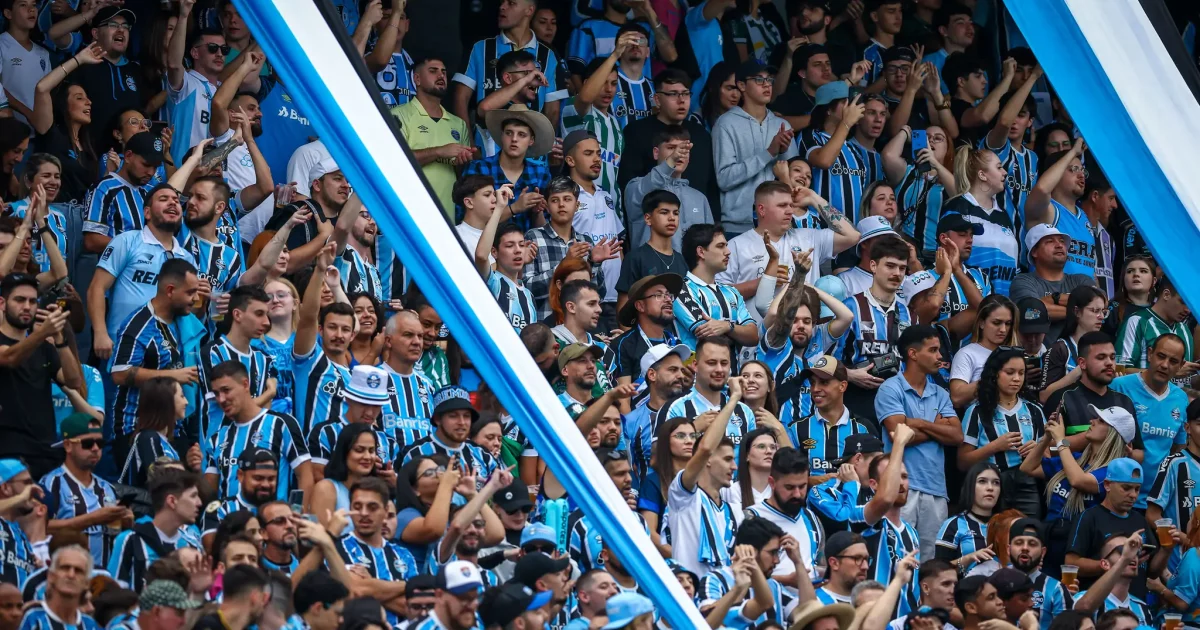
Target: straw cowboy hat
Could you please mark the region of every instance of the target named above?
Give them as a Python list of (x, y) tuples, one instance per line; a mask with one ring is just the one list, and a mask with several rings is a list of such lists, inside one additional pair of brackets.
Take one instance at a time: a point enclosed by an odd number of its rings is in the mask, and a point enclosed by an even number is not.
[(789, 626), (790, 630), (802, 630), (812, 622), (827, 617), (833, 617), (837, 618), (839, 628), (844, 630), (850, 626), (854, 616), (854, 608), (847, 604), (840, 603), (825, 605), (815, 600), (804, 603), (791, 614), (795, 621)]
[(554, 129), (548, 118), (539, 112), (530, 109), (524, 104), (517, 103), (510, 105), (507, 109), (488, 111), (485, 118), (487, 129), (493, 140), (499, 144), (503, 136), (503, 122), (512, 119), (520, 120), (533, 130), (534, 141), (527, 153), (527, 157), (539, 157), (548, 153), (553, 146), (555, 138)]

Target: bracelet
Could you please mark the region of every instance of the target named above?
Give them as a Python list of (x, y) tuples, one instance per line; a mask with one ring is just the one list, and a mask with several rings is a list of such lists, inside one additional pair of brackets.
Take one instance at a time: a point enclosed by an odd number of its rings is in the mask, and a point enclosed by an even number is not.
[(54, 344), (55, 349), (61, 349), (68, 348), (69, 344), (65, 342), (61, 343), (63, 344)]

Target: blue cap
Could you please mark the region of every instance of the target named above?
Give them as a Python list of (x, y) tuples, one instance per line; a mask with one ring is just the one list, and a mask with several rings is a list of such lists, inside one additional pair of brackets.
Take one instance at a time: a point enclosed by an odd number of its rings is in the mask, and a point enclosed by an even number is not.
[(1141, 465), (1136, 461), (1130, 458), (1123, 457), (1112, 460), (1108, 465), (1105, 480), (1120, 483), (1134, 483), (1141, 484), (1144, 482)]
[(653, 612), (654, 608), (652, 601), (648, 598), (639, 594), (626, 592), (614, 595), (607, 600), (606, 607), (606, 614), (610, 622), (604, 626), (602, 630), (614, 630), (626, 627), (640, 616)]
[(19, 459), (0, 459), (0, 483), (6, 483), (22, 472), (28, 469)]
[(834, 80), (821, 86), (816, 90), (814, 103), (818, 106), (822, 105), (826, 105), (836, 100), (849, 98), (850, 90), (849, 84), (842, 80)]
[[(814, 286), (829, 294), (840, 302), (844, 301), (847, 296), (848, 291), (843, 280), (835, 275), (831, 275), (821, 276), (814, 284)], [(834, 319), (834, 313), (822, 302), (819, 318), (821, 320)]]
[(557, 546), (557, 536), (553, 527), (540, 523), (531, 523), (525, 527), (521, 534), (520, 545), (522, 547), (532, 542), (547, 542)]

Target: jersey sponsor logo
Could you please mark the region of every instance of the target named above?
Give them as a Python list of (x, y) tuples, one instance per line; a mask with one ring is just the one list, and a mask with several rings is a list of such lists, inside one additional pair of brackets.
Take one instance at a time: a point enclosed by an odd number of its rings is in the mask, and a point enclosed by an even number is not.
[(150, 271), (136, 270), (131, 277), (132, 282), (150, 285), (154, 285), (157, 284), (157, 274)]
[(1173, 438), (1176, 432), (1171, 429), (1156, 427), (1148, 422), (1143, 422), (1141, 430), (1143, 437), (1148, 435), (1153, 436)]
[(1183, 483), (1184, 488), (1191, 490), (1195, 487), (1195, 481), (1191, 479), (1186, 479)]
[(810, 467), (815, 470), (832, 470), (833, 466), (832, 462), (819, 458), (812, 458)]
[[(309, 125), (309, 120), (305, 117), (301, 116), (297, 110), (282, 105), (277, 113), (277, 117), (293, 120), (303, 125)], [(283, 100), (290, 102), (290, 98), (285, 95)]]

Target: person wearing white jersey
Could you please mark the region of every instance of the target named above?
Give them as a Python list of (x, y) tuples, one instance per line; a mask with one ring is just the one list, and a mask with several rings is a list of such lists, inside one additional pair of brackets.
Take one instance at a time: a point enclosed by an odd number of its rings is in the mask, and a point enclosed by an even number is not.
[(14, 0), (6, 3), (7, 28), (0, 36), (0, 79), (3, 83), (3, 91), (18, 119), (27, 123), (31, 120), (36, 85), (51, 69), (49, 53), (46, 49), (33, 42), (31, 35), (36, 26), (37, 14), (37, 0)]
[[(170, 117), (175, 132), (171, 149), (173, 161), (181, 164), (186, 151), (208, 137), (213, 98), (220, 84), (219, 76), (225, 65), (225, 56), (230, 49), (220, 31), (202, 31), (194, 37), (189, 36), (189, 29), (185, 27), (173, 31), (167, 53), (167, 81)], [(180, 0), (178, 24), (187, 26), (195, 0)], [(185, 66), (185, 59), (191, 59), (191, 70)]]
[[(860, 220), (857, 225), (857, 231), (859, 236), (856, 248), (859, 258), (859, 263), (854, 267), (836, 274), (839, 279), (844, 283), (847, 295), (853, 295), (864, 292), (872, 286), (873, 276), (870, 270), (870, 253), (873, 241), (878, 237), (890, 236), (898, 238), (900, 236), (894, 229), (884, 216), (870, 216)], [(908, 300), (905, 295), (903, 284), (897, 294), (902, 303), (907, 304)], [(910, 262), (909, 272), (914, 272), (920, 268), (913, 269)]]
[[(779, 254), (778, 269), (780, 287), (785, 285), (794, 270), (793, 253), (812, 251), (811, 259), (813, 263), (805, 279), (805, 284), (812, 285), (820, 278), (820, 264), (858, 243), (859, 234), (842, 213), (831, 208), (827, 202), (810, 189), (799, 187), (792, 189), (785, 183), (773, 180), (758, 184), (754, 194), (754, 210), (758, 218), (758, 227), (729, 240), (730, 262), (726, 270), (716, 275), (717, 282), (734, 286), (750, 304), (753, 300), (768, 260), (766, 239), (770, 238), (772, 248)], [(806, 208), (810, 206), (817, 208), (831, 227), (826, 229), (793, 228), (794, 207)], [(748, 308), (755, 320), (761, 321), (765, 313), (758, 313), (757, 308)]]
[[(579, 185), (578, 209), (573, 220), (574, 229), (597, 243), (606, 240), (623, 240), (625, 231), (612, 196), (596, 183), (602, 172), (601, 147), (595, 136), (586, 131), (575, 131), (568, 135), (563, 144), (566, 165), (571, 179)], [(605, 290), (602, 300), (602, 310), (601, 330), (611, 330), (616, 328), (617, 281), (620, 275), (622, 260), (619, 256), (602, 261), (601, 266), (605, 279)]]

